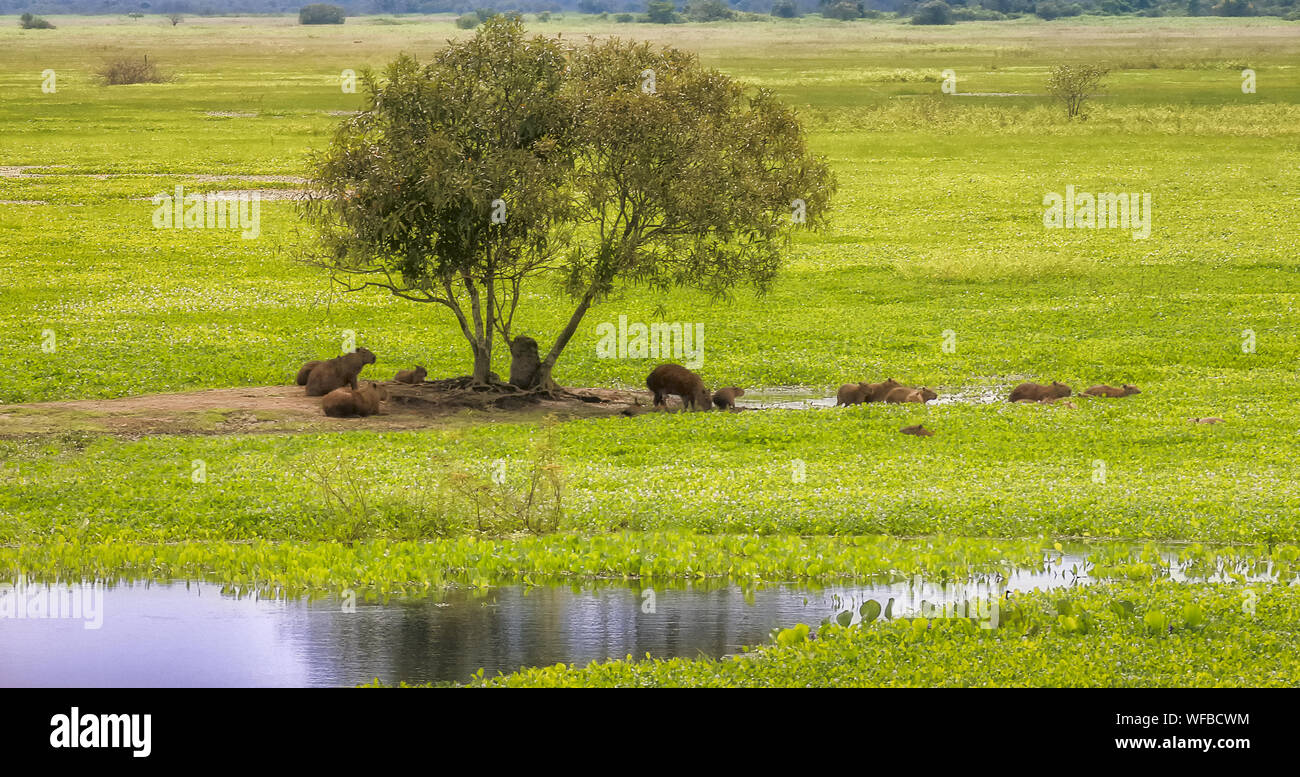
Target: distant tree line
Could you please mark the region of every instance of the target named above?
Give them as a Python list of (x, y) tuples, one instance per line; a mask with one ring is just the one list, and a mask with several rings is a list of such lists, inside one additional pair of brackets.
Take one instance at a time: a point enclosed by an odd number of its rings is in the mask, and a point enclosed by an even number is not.
[[(711, 22), (767, 15), (790, 18), (813, 14), (847, 21), (896, 14), (919, 24), (948, 24), (961, 21), (990, 20), (1035, 16), (1048, 20), (1085, 15), (1192, 16), (1280, 16), (1300, 21), (1300, 0), (342, 0), (331, 4), (341, 7), (347, 15), (452, 13), (486, 18), (497, 12), (543, 13), (570, 12), (612, 15), (616, 20), (661, 23)], [(0, 0), (0, 14), (159, 14), (226, 15), (247, 14), (297, 14), (308, 2), (289, 0)]]

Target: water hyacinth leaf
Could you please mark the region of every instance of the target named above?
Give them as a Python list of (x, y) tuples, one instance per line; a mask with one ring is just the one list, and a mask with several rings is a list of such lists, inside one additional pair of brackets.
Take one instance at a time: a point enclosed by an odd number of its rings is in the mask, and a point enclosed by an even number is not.
[(846, 627), (852, 624), (853, 616), (853, 612), (850, 610), (843, 610), (836, 617), (836, 622), (841, 626)]
[(862, 618), (862, 623), (870, 623), (875, 621), (881, 614), (881, 607), (879, 603), (874, 600), (868, 600), (859, 607), (859, 612)]

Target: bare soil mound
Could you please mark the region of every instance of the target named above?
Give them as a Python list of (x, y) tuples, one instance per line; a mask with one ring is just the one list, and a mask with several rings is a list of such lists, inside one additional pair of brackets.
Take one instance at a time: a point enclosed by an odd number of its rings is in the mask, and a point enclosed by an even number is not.
[(218, 389), (96, 400), (76, 400), (0, 406), (0, 437), (79, 430), (101, 432), (131, 437), (155, 434), (240, 434), (262, 432), (308, 432), (362, 429), (387, 430), (417, 429), (480, 422), (514, 422), (549, 416), (564, 418), (589, 418), (637, 414), (648, 410), (652, 399), (648, 392), (593, 388), (569, 388), (549, 394), (526, 393), (505, 389), (483, 390), (469, 387), (467, 379), (450, 379), (411, 385), (380, 381), (391, 396), (378, 415), (365, 418), (329, 418), (322, 413), (320, 397), (308, 397), (301, 386), (270, 386)]

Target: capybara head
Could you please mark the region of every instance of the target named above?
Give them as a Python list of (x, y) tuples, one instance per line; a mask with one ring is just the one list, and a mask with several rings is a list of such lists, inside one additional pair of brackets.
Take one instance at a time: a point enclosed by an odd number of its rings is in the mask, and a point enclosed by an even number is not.
[(1129, 384), (1125, 384), (1122, 388), (1126, 394), (1137, 394), (1141, 393), (1140, 389), (1134, 385)]
[(355, 353), (361, 356), (361, 365), (374, 364), (376, 361), (376, 356), (370, 351), (364, 347), (360, 347), (355, 350)]
[(370, 388), (374, 391), (379, 401), (386, 401), (390, 398), (386, 387), (376, 382), (372, 381), (369, 384)]
[(1050, 394), (1055, 397), (1067, 397), (1071, 395), (1072, 391), (1069, 386), (1058, 381), (1053, 381), (1049, 388)]
[(923, 402), (929, 402), (938, 398), (938, 393), (926, 387), (923, 387), (919, 390), (923, 400)]
[(418, 382), (423, 382), (427, 375), (427, 371), (425, 367), (417, 365), (414, 372), (415, 377)]

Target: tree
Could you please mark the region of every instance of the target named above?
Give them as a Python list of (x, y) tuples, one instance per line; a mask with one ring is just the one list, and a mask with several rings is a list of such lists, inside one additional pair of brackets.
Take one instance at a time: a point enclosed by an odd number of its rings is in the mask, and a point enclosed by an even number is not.
[(736, 15), (725, 0), (688, 0), (685, 10), (689, 20), (697, 22), (708, 22), (734, 19)]
[(847, 21), (861, 18), (864, 13), (864, 7), (862, 3), (851, 0), (840, 0), (836, 2), (821, 2), (821, 14), (828, 18)]
[(30, 13), (24, 13), (20, 16), (19, 25), (22, 29), (55, 29), (55, 25), (42, 17), (36, 16)]
[[(694, 55), (671, 49), (653, 50), (648, 43), (592, 41), (574, 54), (572, 69), (577, 125), (575, 142), (573, 234), (587, 238), (571, 246), (564, 268), (565, 286), (578, 305), (544, 359), (540, 371), (545, 381), (590, 306), (614, 293), (619, 284), (635, 284), (662, 291), (683, 286), (702, 290), (715, 298), (725, 298), (741, 283), (765, 292), (779, 269), (795, 222), (805, 214), (810, 227), (823, 222), (836, 184), (824, 160), (809, 153), (796, 115), (765, 89), (747, 97), (744, 87), (719, 72), (702, 67)], [(646, 89), (646, 73), (654, 74), (653, 88)]]
[(808, 153), (798, 119), (767, 90), (752, 94), (721, 73), (703, 68), (692, 54), (616, 40), (566, 47), (557, 39), (525, 38), (520, 22), (499, 18), (488, 21), (467, 41), (453, 43), (425, 67), (404, 56), (387, 67), (381, 79), (365, 73), (369, 106), (342, 126), (320, 159), (305, 214), (320, 227), (326, 255), (320, 260), (350, 290), (375, 286), (407, 299), (439, 304), (451, 310), (473, 354), (475, 383), (488, 383), (494, 336), (514, 347), (533, 340), (514, 332), (515, 311), (535, 282), (558, 284), (574, 302), (574, 309), (523, 387), (553, 387), (552, 370), (590, 307), (631, 283), (661, 290), (690, 286), (722, 299), (743, 283), (765, 291), (779, 269), (798, 212), (811, 226), (823, 221), (835, 183), (824, 161)]
[(647, 20), (652, 23), (669, 24), (681, 22), (681, 18), (676, 12), (676, 7), (673, 0), (650, 0), (647, 6)]
[(1065, 104), (1068, 118), (1087, 118), (1084, 109), (1085, 102), (1100, 91), (1103, 78), (1107, 75), (1108, 69), (1102, 66), (1089, 64), (1079, 65), (1059, 65), (1054, 68), (1049, 78), (1047, 86), (1048, 93)]
[(473, 380), (488, 385), (495, 336), (512, 341), (511, 326), (525, 280), (551, 262), (551, 229), (566, 207), (562, 177), (568, 165), (563, 149), (572, 118), (562, 101), (565, 53), (556, 40), (524, 39), (522, 23), (499, 16), (484, 23), (470, 40), (451, 44), (424, 67), (407, 55), (388, 65), (381, 81), (368, 71), (362, 77), (368, 96), (368, 107), (340, 127), (329, 149), (316, 159), (315, 195), (303, 202), (304, 215), (320, 228), (326, 254), (321, 261), (348, 290), (376, 287), (408, 300), (445, 306), (453, 315), (473, 355)]
[(772, 16), (783, 18), (797, 18), (799, 15), (798, 7), (793, 0), (777, 0), (773, 4), (771, 11)]
[(176, 26), (183, 20), (183, 16), (178, 13), (172, 13), (167, 16), (168, 20), (171, 22), (172, 26)]
[(911, 23), (917, 25), (944, 25), (953, 24), (952, 9), (944, 0), (931, 0), (918, 8), (912, 17)]
[(318, 3), (305, 6), (300, 9), (299, 22), (304, 25), (319, 24), (343, 24), (345, 19), (344, 9), (338, 5)]

